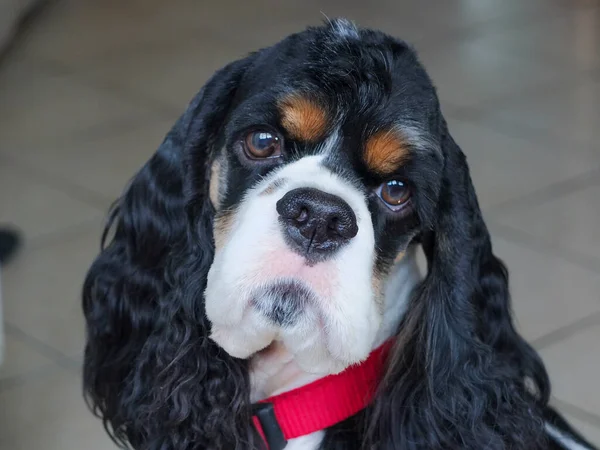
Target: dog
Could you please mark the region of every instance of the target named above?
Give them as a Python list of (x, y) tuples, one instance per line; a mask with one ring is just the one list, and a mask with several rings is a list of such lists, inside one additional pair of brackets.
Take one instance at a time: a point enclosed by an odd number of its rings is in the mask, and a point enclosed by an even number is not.
[[(359, 28), (345, 19), (336, 19), (296, 34), (222, 68), (206, 83), (148, 162), (138, 171), (110, 213), (101, 251), (89, 271), (82, 289), (87, 332), (84, 364), (84, 388), (87, 401), (117, 444), (143, 450), (241, 449), (428, 449), (572, 449), (593, 449), (549, 404), (550, 383), (541, 359), (516, 331), (511, 318), (507, 269), (496, 256), (475, 193), (464, 154), (450, 134), (433, 85), (410, 45), (377, 31)], [(416, 252), (421, 247), (427, 261), (427, 275), (420, 275)]]

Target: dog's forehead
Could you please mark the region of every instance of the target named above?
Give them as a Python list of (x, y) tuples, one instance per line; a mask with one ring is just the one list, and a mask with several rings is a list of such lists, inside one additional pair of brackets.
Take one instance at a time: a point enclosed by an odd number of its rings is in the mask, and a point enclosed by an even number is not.
[(361, 168), (366, 164), (368, 171), (385, 177), (400, 169), (416, 144), (434, 147), (440, 115), (434, 87), (418, 60), (414, 51), (405, 43), (380, 32), (358, 29), (346, 23), (311, 29), (289, 37), (272, 47), (259, 51), (240, 82), (225, 128), (227, 139), (234, 140), (245, 130), (267, 124), (281, 131), (299, 145), (296, 157), (321, 151), (325, 148), (335, 151), (345, 164)]

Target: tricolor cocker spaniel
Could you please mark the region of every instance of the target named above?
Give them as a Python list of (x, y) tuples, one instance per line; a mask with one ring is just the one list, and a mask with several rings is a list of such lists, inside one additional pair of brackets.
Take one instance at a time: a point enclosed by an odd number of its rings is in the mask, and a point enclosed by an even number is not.
[[(334, 20), (321, 27), (308, 29), (221, 69), (210, 79), (166, 137), (156, 153), (135, 176), (111, 214), (103, 246), (86, 279), (82, 297), (87, 325), (84, 377), (86, 397), (117, 443), (141, 450), (258, 449), (540, 450), (592, 448), (548, 404), (550, 385), (541, 359), (515, 330), (511, 318), (507, 271), (495, 255), (475, 194), (464, 155), (449, 131), (431, 81), (408, 44), (379, 32), (357, 28), (345, 20)], [(428, 259), (428, 273), (421, 279), (414, 256), (419, 244)]]

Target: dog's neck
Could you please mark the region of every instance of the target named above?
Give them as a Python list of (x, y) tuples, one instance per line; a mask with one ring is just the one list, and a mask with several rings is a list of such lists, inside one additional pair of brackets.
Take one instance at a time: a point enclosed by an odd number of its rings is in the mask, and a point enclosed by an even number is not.
[[(289, 352), (281, 342), (275, 341), (269, 347), (253, 356), (250, 363), (251, 401), (255, 402), (303, 386), (323, 377), (329, 374), (316, 374), (303, 371), (294, 360), (294, 355)], [(384, 307), (383, 320), (372, 348), (376, 348), (394, 335), (407, 307), (412, 291), (421, 279), (419, 269), (417, 265), (415, 252), (410, 250), (401, 261), (394, 266), (384, 288)]]

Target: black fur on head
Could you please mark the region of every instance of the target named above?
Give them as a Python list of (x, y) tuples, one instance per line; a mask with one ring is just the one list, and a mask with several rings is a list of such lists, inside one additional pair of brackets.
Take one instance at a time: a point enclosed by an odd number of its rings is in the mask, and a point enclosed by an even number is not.
[[(228, 129), (261, 115), (271, 121), (272, 89), (284, 92), (286, 87), (322, 87), (320, 102), (335, 99), (328, 110), (355, 108), (341, 127), (348, 151), (331, 163), (341, 175), (361, 176), (374, 186), (382, 181), (359, 165), (350, 144), (360, 140), (365, 116), (389, 125), (401, 117), (425, 130), (427, 145), (436, 150), (412, 156), (403, 169), (416, 187), (414, 218), (398, 221), (378, 218), (376, 199), (372, 204), (379, 270), (384, 273), (407, 243), (421, 241), (428, 259), (429, 272), (413, 299), (398, 331), (398, 339), (378, 396), (368, 410), (327, 431), (323, 449), (453, 449), (533, 450), (545, 448), (541, 410), (549, 398), (549, 381), (540, 359), (515, 331), (511, 321), (507, 274), (502, 262), (495, 257), (469, 175), (465, 157), (449, 133), (430, 82), (410, 48), (402, 42), (373, 31), (358, 30), (336, 20), (328, 27), (311, 29), (225, 67), (211, 78), (175, 125), (151, 160), (140, 170), (112, 212), (101, 252), (88, 273), (83, 290), (83, 305), (88, 328), (84, 367), (84, 388), (88, 402), (100, 417), (116, 442), (142, 450), (259, 449), (264, 447), (252, 425), (247, 362), (232, 357), (209, 339), (211, 325), (205, 315), (204, 293), (215, 250), (213, 233), (214, 205), (209, 198), (209, 173), (217, 152), (231, 139)], [(255, 173), (234, 165), (230, 170), (237, 183), (223, 200), (226, 207), (234, 207)], [(237, 115), (229, 116), (238, 105)]]

